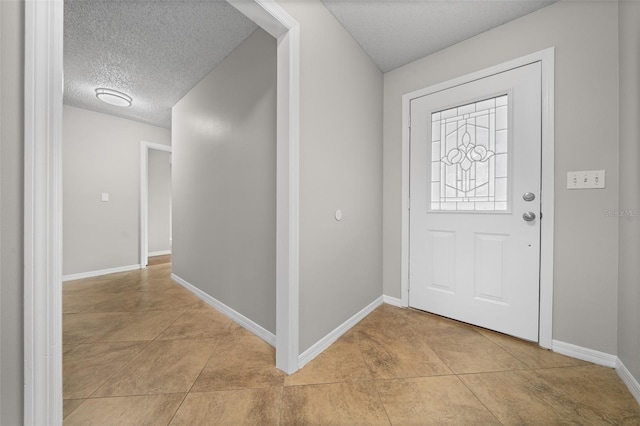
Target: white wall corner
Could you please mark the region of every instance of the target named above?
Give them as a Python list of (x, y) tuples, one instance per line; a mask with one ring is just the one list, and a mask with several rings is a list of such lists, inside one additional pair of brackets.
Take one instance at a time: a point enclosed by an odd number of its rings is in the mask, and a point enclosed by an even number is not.
[(398, 307), (403, 307), (402, 299), (390, 296), (384, 295), (383, 294), (382, 299), (383, 303)]
[(630, 372), (619, 358), (617, 358), (615, 368), (618, 375), (620, 377), (627, 387), (638, 403), (640, 405), (640, 384), (636, 378)]
[(220, 312), (239, 325), (246, 329), (272, 346), (276, 346), (276, 336), (266, 329), (220, 301), (209, 295), (185, 280), (175, 274), (171, 273), (171, 278), (179, 284), (191, 292), (200, 299)]
[(119, 267), (105, 269), (65, 275), (62, 278), (63, 281), (68, 281), (88, 278), (122, 272), (126, 272), (134, 270), (141, 269), (141, 264), (136, 264), (134, 265), (130, 265)]
[(344, 334), (383, 303), (383, 296), (376, 299), (325, 336), (301, 354), (299, 356), (299, 368), (301, 368), (319, 355)]
[(600, 365), (613, 368), (616, 367), (618, 358), (614, 355), (587, 348), (564, 342), (556, 340), (553, 340), (551, 349), (555, 352), (568, 356)]

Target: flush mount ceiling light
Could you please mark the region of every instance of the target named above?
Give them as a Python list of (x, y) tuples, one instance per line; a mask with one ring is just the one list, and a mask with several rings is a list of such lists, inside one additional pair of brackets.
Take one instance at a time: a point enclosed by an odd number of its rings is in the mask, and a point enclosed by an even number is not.
[(132, 102), (132, 98), (124, 93), (115, 90), (104, 88), (96, 88), (96, 97), (100, 100), (108, 104), (119, 106), (123, 106), (127, 107), (131, 106)]

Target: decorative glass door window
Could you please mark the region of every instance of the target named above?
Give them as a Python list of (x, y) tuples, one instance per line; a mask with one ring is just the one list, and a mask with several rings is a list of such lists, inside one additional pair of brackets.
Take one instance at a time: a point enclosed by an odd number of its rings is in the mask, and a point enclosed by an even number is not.
[(431, 169), (431, 201), (430, 206), (432, 211), (508, 211), (508, 95), (502, 95), (497, 97), (433, 113), (431, 117), (432, 130)]

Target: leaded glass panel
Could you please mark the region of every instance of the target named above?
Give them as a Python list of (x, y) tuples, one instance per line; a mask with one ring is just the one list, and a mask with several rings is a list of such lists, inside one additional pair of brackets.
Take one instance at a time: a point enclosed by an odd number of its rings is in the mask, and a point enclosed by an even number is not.
[(432, 128), (431, 153), (431, 210), (442, 211), (506, 211), (508, 207), (508, 95), (502, 95), (497, 97), (436, 112), (431, 115)]

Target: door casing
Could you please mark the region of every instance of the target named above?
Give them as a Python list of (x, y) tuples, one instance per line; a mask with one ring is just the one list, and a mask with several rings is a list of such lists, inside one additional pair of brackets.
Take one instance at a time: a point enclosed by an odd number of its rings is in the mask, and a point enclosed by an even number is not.
[[(25, 66), (24, 127), (25, 131), (24, 242), (24, 424), (62, 424), (62, 188), (63, 32), (63, 0), (25, 1)], [(299, 116), (300, 26), (275, 0), (226, 0), (233, 6), (277, 39), (277, 118), (276, 285), (276, 366), (291, 375), (299, 369), (298, 326), (299, 260)]]
[(401, 305), (408, 308), (409, 294), (409, 205), (410, 161), (410, 135), (409, 128), (411, 100), (526, 65), (540, 61), (542, 72), (542, 174), (541, 190), (540, 293), (539, 328), (539, 346), (550, 349), (552, 345), (553, 279), (554, 193), (554, 63), (555, 49), (551, 47), (492, 67), (403, 95), (402, 102), (402, 168), (401, 271)]
[(142, 268), (146, 267), (148, 263), (149, 252), (148, 248), (149, 238), (149, 231), (148, 227), (149, 223), (148, 200), (149, 193), (148, 182), (148, 157), (150, 149), (171, 153), (173, 148), (169, 145), (165, 145), (141, 140), (140, 163), (140, 212), (140, 264)]

